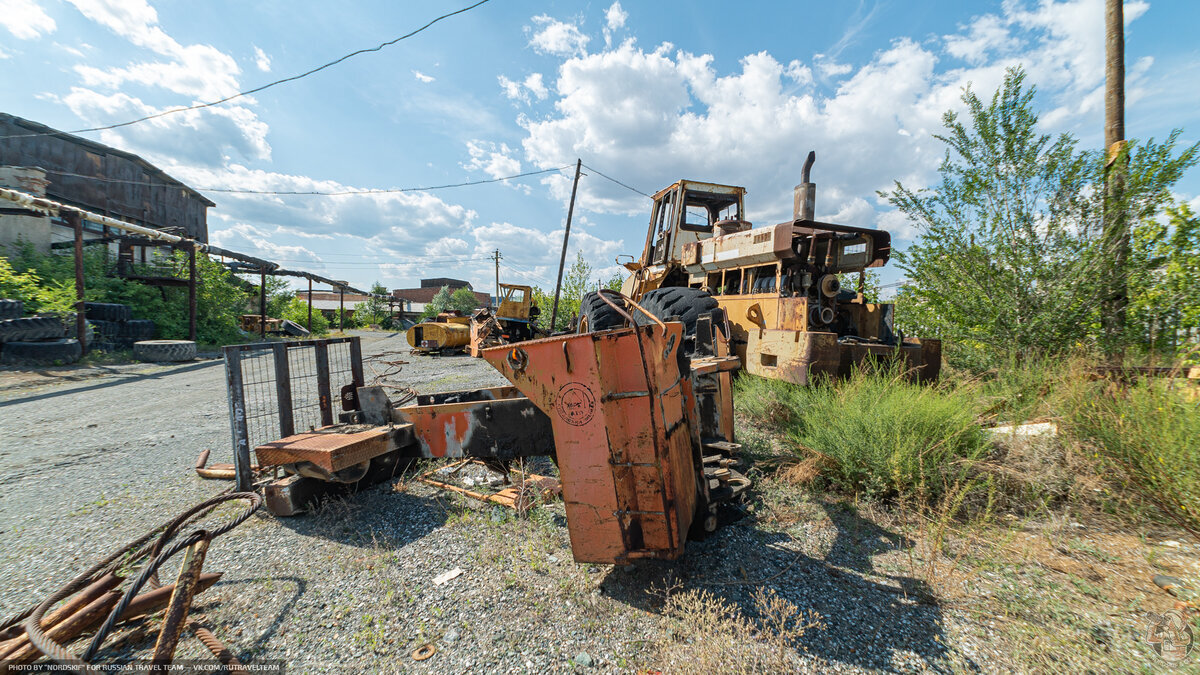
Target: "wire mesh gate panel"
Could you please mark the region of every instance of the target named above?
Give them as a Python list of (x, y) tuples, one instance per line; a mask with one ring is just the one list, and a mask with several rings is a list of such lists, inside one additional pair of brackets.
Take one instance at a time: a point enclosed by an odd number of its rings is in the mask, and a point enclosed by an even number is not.
[(352, 384), (359, 388), (364, 385), (360, 337), (234, 345), (223, 347), (234, 458), (238, 490), (250, 490), (252, 481), (250, 450), (259, 445), (301, 432), (333, 424), (336, 418), (333, 407), (335, 397), (340, 398), (343, 387)]

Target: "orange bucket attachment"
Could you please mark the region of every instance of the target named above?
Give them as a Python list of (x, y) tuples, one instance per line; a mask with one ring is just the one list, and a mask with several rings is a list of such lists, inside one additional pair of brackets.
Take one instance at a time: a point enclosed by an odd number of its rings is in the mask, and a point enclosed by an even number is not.
[(542, 339), (483, 350), (483, 356), (551, 419), (572, 548), (577, 562), (624, 564), (635, 558), (675, 559), (681, 554), (697, 505), (697, 458), (694, 453), (689, 380), (681, 372), (678, 351), (682, 344), (682, 325), (676, 322), (649, 326)]

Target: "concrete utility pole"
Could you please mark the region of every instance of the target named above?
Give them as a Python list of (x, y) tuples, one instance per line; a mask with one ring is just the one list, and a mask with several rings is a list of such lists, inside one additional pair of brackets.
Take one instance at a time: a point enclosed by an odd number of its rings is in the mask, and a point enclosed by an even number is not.
[(1105, 256), (1111, 264), (1108, 284), (1101, 308), (1105, 350), (1112, 365), (1119, 365), (1123, 358), (1123, 340), (1128, 302), (1127, 269), (1130, 247), (1130, 230), (1123, 202), (1127, 169), (1127, 158), (1121, 156), (1125, 148), (1124, 109), (1124, 41), (1123, 0), (1106, 0), (1106, 79), (1105, 102), (1105, 143), (1108, 156), (1106, 171), (1106, 198), (1104, 226), (1102, 237)]
[(558, 311), (562, 280), (573, 212), (579, 180), (581, 176), (581, 157), (577, 163), (566, 222), (562, 249), (555, 291), (551, 321), (549, 325), (549, 330), (554, 333)]

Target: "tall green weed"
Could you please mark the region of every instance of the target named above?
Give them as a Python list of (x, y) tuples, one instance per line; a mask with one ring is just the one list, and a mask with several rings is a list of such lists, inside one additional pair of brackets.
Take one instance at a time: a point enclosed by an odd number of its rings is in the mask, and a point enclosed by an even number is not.
[(987, 451), (983, 433), (976, 421), (979, 403), (976, 393), (969, 388), (923, 387), (907, 382), (898, 367), (856, 371), (849, 379), (835, 382), (825, 381), (805, 387), (743, 375), (735, 387), (740, 410), (749, 417), (783, 432), (798, 460), (820, 461), (820, 478), (839, 488), (867, 498), (913, 498), (930, 503), (970, 478), (972, 464)]

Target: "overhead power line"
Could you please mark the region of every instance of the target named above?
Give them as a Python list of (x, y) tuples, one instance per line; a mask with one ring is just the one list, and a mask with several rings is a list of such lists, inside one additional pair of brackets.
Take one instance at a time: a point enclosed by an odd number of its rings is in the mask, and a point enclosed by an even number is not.
[(325, 192), (321, 191), (272, 191), (246, 190), (231, 188), (195, 188), (199, 190), (209, 192), (240, 194), (255, 194), (283, 196), (290, 195), (309, 195), (332, 196), (366, 194), (402, 193), (409, 192), (428, 191), (485, 184), (559, 171), (570, 167), (558, 167), (560, 168), (547, 169), (491, 179), (424, 187), (356, 190)]
[[(442, 20), (472, 10), (490, 0), (480, 0), (470, 6), (439, 16), (417, 29), (389, 41), (384, 42), (374, 47), (356, 50), (327, 63), (302, 73), (270, 82), (266, 84), (213, 101), (170, 109), (124, 122), (66, 132), (73, 134), (99, 131), (123, 127), (176, 113), (199, 109), (219, 105), (235, 99), (257, 93), (284, 83), (298, 80), (314, 74), (361, 54), (380, 51), (385, 47), (393, 45), (423, 31)], [(16, 138), (52, 135), (54, 133), (36, 133), (5, 137)]]
[[(219, 188), (199, 187), (191, 188), (197, 191), (236, 194), (284, 196), (335, 196), (400, 193), (429, 191), (494, 183), (519, 178), (565, 170), (572, 167), (567, 166), (528, 172), (489, 179), (423, 187), (369, 189), (336, 191), (307, 191), (255, 190), (232, 188)], [(63, 176), (94, 180), (100, 182), (157, 187), (173, 187), (165, 183), (106, 178), (56, 170), (46, 170), (47, 173)]]
[(581, 165), (585, 168), (618, 185), (634, 192), (647, 198), (653, 198), (652, 196), (607, 175), (587, 165)]

